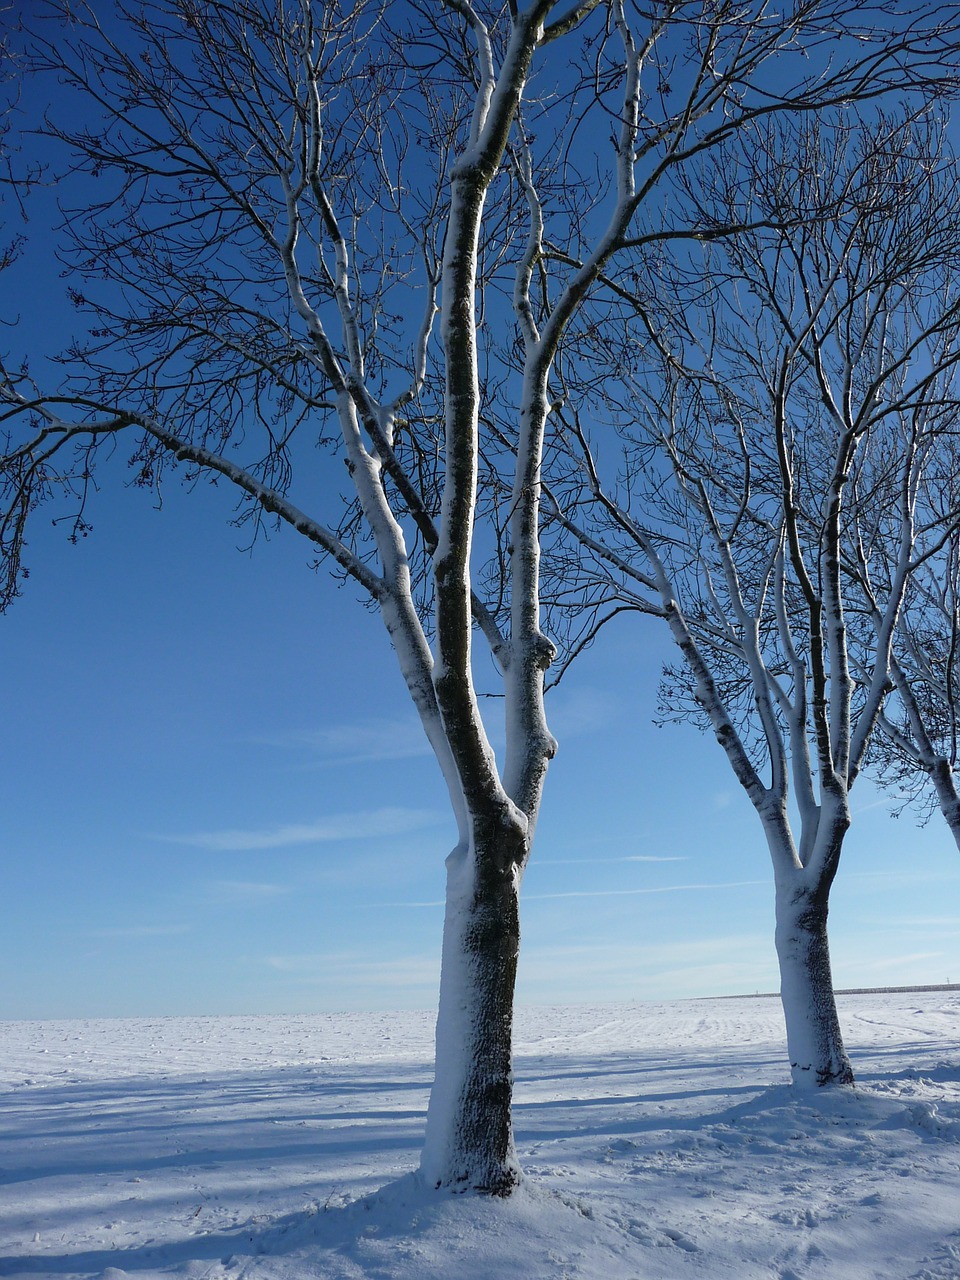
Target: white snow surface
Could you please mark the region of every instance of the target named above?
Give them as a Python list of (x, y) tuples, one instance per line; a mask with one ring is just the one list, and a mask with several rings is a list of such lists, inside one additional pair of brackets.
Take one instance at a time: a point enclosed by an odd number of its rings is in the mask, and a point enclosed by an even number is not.
[(508, 1202), (425, 1190), (415, 1175), (431, 1074), (433, 1015), (404, 1013), (0, 1023), (0, 1275), (10, 1277), (214, 1277), (218, 1280), (359, 1280), (670, 1280), (685, 1277), (784, 1280), (943, 1280), (960, 1277), (960, 995), (951, 991), (840, 996), (841, 1017), (858, 1087), (799, 1093), (789, 1083), (780, 1006), (771, 998), (521, 1009), (516, 1036), (516, 1132), (526, 1183)]

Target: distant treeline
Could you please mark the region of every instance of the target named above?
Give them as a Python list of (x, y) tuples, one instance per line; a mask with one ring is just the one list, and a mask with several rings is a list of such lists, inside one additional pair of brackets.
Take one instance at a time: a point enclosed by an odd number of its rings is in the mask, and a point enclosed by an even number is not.
[[(873, 994), (951, 991), (960, 991), (960, 983), (944, 983), (940, 984), (883, 987), (877, 988), (854, 988), (835, 990), (835, 996)], [(726, 996), (708, 997), (715, 999), (772, 998), (779, 998), (780, 992), (756, 992), (754, 993), (745, 993), (735, 996)]]

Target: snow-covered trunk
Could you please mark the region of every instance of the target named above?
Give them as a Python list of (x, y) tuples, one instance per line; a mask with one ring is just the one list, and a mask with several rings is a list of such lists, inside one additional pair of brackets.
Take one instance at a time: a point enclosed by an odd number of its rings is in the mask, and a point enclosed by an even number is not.
[(432, 1186), (508, 1196), (520, 1180), (511, 1129), (512, 1073), (511, 1045), (513, 1000), (519, 944), (518, 886), (533, 824), (504, 789), (486, 731), (474, 687), (471, 652), (473, 625), (471, 551), (477, 507), (481, 389), (478, 356), (478, 249), (487, 191), (502, 162), (549, 0), (535, 0), (515, 21), (497, 79), (488, 32), (470, 5), (463, 7), (477, 41), (481, 81), (468, 144), (451, 172), (450, 204), (443, 251), (441, 329), (445, 367), (444, 480), (434, 567), (436, 594), (436, 661), (433, 674), (437, 706), (462, 797), (466, 820), (459, 847), (448, 860), (448, 884), (437, 1036), (436, 1076), (429, 1107), (421, 1174)]
[(828, 887), (822, 884), (810, 889), (801, 870), (794, 875), (778, 877), (776, 892), (776, 943), (781, 979), (781, 992), (792, 1077), (797, 1087), (810, 1088), (831, 1084), (852, 1084), (854, 1079), (852, 1068), (844, 1048), (833, 988), (827, 931)]
[(512, 1018), (519, 945), (519, 870), (526, 852), (524, 833), (511, 821), (474, 822), (472, 848), (457, 847), (447, 860), (447, 889), (436, 1049), (436, 1075), (428, 1110), (420, 1174), (430, 1186), (507, 1196), (520, 1182), (520, 1171), (514, 1147), (511, 1117), (512, 1085)]
[(937, 794), (939, 808), (960, 850), (960, 795), (957, 790), (956, 776), (950, 763), (945, 757), (940, 756), (935, 758), (930, 769), (930, 776)]
[[(906, 713), (909, 732), (905, 732), (885, 718), (881, 721), (884, 731), (897, 750), (930, 777), (941, 813), (960, 850), (960, 797), (954, 765), (951, 758), (937, 751), (912, 685), (898, 659), (892, 656), (890, 663), (890, 672)], [(951, 724), (953, 721), (953, 712), (951, 703)]]

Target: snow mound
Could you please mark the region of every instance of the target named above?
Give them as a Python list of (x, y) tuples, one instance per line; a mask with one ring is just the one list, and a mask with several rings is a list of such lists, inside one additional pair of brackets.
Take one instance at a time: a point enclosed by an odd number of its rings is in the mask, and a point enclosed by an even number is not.
[(596, 1215), (586, 1201), (528, 1184), (509, 1199), (443, 1194), (424, 1188), (417, 1174), (410, 1174), (368, 1196), (340, 1205), (329, 1204), (259, 1243), (270, 1256), (259, 1259), (230, 1258), (203, 1276), (225, 1280), (263, 1276), (273, 1280), (394, 1280), (401, 1274), (424, 1280), (486, 1280), (493, 1277), (522, 1277), (526, 1280), (610, 1280), (611, 1276), (641, 1273), (640, 1253), (632, 1222), (619, 1223)]

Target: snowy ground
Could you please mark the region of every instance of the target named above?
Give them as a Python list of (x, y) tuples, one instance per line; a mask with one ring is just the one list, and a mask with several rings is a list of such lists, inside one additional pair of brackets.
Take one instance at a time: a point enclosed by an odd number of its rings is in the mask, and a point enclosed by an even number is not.
[(509, 1203), (425, 1194), (409, 1174), (416, 1164), (430, 1074), (432, 1017), (418, 1014), (0, 1023), (0, 1276), (60, 1277), (210, 1277), (219, 1280), (359, 1280), (673, 1280), (680, 1277), (793, 1280), (945, 1280), (960, 1277), (960, 995), (930, 993), (841, 996), (841, 1013), (859, 1088), (799, 1097), (787, 1084), (779, 1006), (775, 1000), (751, 999), (525, 1010), (518, 1018), (516, 1128), (528, 1183)]

